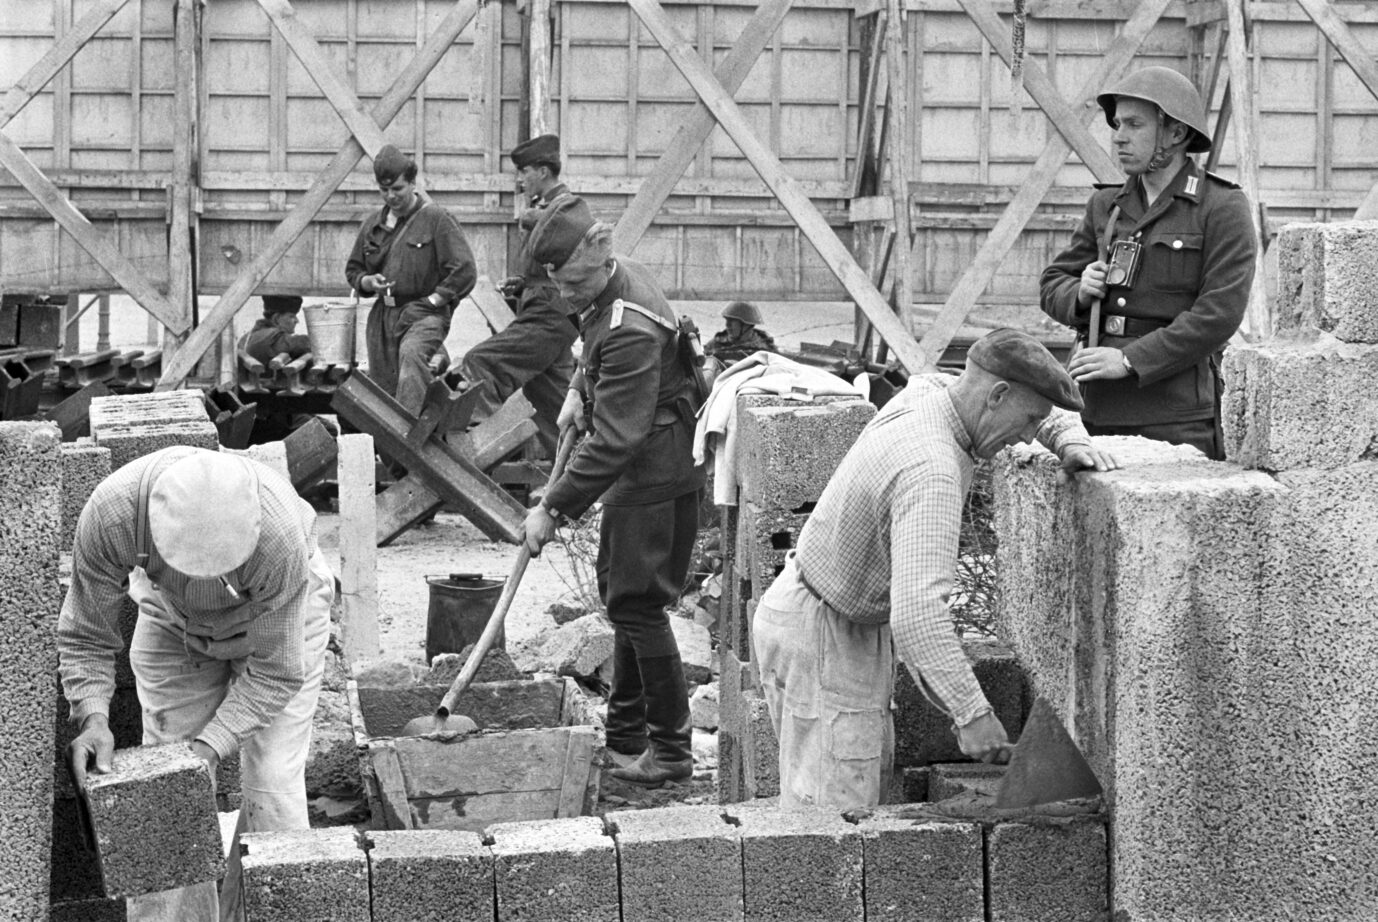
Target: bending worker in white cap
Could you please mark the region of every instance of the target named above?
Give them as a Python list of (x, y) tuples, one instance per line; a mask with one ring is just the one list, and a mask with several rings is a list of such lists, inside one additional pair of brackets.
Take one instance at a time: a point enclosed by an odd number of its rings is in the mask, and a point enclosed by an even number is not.
[[(143, 711), (143, 744), (185, 742), (216, 771), (221, 760), (240, 752), (243, 802), (238, 832), (308, 827), (304, 772), (312, 722), (323, 674), (334, 579), (316, 544), (313, 509), (272, 469), (240, 456), (179, 446), (141, 457), (117, 470), (96, 488), (81, 515), (76, 529), (72, 581), (58, 621), (58, 646), (63, 687), (79, 732), (67, 753), (78, 788), (89, 771), (110, 771), (114, 742), (107, 718), (115, 683), (115, 656), (122, 644), (118, 618), (125, 590), (139, 608), (130, 654)], [(130, 922), (210, 922), (241, 917), (238, 849), (234, 849), (220, 895), (213, 882), (129, 899)]]

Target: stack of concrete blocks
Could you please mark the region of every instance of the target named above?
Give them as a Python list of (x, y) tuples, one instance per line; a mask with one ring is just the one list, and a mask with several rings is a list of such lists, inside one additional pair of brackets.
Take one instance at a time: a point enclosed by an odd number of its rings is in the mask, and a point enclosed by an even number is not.
[(247, 922), (369, 922), (373, 917), (370, 899), (370, 875), (367, 857), (356, 832), (347, 826), (334, 828), (241, 834), (240, 841), (244, 909)]
[(112, 472), (110, 449), (96, 445), (90, 438), (81, 438), (76, 441), (62, 444), (62, 480), (60, 545), (64, 553), (70, 553), (77, 523), (81, 512), (97, 485)]
[(778, 795), (778, 747), (756, 673), (751, 667), (751, 620), (757, 603), (783, 567), (787, 553), (796, 546), (801, 529), (844, 455), (876, 412), (873, 405), (859, 398), (819, 397), (808, 403), (779, 397), (751, 395), (738, 398), (735, 466), (739, 484), (738, 505), (720, 508), (724, 554), (722, 618), (719, 627), (720, 703), (718, 792), (720, 804)]
[(51, 833), (53, 818), (53, 776), (50, 765), (55, 741), (54, 679), (56, 671), (55, 627), (60, 603), (59, 573), (62, 467), (59, 430), (50, 423), (4, 422), (0, 424), (0, 636), (0, 740), (0, 862), (0, 918), (22, 922), (39, 922), (48, 919)]
[(226, 871), (210, 766), (181, 742), (119, 750), (114, 753), (111, 772), (87, 775), (84, 794), (106, 895), (114, 897), (138, 896), (220, 879)]
[(1378, 248), (1378, 224), (1288, 227), (1280, 237), (1278, 335), (1273, 340), (1232, 348), (1225, 359), (1225, 438), (1228, 463), (1210, 463), (1184, 449), (1151, 443), (1113, 446), (1125, 469), (1058, 484), (1054, 458), (1028, 448), (1005, 452), (996, 484), (1002, 601), (1000, 627), (1073, 731), (1107, 790), (1110, 813), (1113, 910), (1135, 920), (1242, 918), (1302, 922), (1370, 916), (1378, 902), (1378, 842), (1373, 835), (1372, 791), (1378, 765), (1371, 729), (1378, 721), (1378, 633), (1372, 626), (1378, 603), (1378, 441), (1374, 263)]
[(219, 448), (217, 430), (207, 414), (201, 391), (192, 389), (144, 394), (101, 397), (92, 399), (89, 416), (92, 436), (96, 444), (111, 450), (111, 468), (115, 471), (136, 458), (170, 446), (185, 445), (215, 450)]

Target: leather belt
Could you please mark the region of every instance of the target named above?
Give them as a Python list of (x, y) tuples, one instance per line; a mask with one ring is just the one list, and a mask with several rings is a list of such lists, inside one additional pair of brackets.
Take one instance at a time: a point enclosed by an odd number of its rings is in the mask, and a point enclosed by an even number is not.
[(1104, 315), (1102, 319), (1102, 332), (1106, 335), (1124, 337), (1138, 337), (1146, 335), (1169, 325), (1169, 321), (1127, 317), (1120, 315)]

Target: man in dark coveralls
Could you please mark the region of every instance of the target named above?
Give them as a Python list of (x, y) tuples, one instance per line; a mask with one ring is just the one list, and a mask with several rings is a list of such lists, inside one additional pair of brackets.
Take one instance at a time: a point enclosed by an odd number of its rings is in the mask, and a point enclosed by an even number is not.
[(370, 377), (412, 414), (418, 414), (433, 376), (430, 362), (448, 333), (454, 306), (473, 289), (477, 275), (473, 256), (457, 219), (416, 188), (417, 164), (391, 144), (382, 147), (374, 161), (374, 175), (386, 205), (363, 222), (346, 267), (346, 277), (356, 292), (378, 295), (367, 320), (367, 349)]
[(1201, 98), (1189, 80), (1172, 69), (1154, 65), (1126, 76), (1097, 99), (1113, 129), (1113, 146), (1128, 180), (1122, 185), (1097, 186), (1070, 246), (1041, 274), (1042, 311), (1088, 338), (1094, 302), (1102, 301), (1097, 345), (1077, 351), (1067, 369), (1084, 391), (1083, 419), (1090, 434), (1127, 434), (1198, 447), (1211, 459), (1224, 457), (1219, 427), (1220, 392), (1219, 355), (1244, 318), (1255, 268), (1256, 238), (1250, 204), (1239, 187), (1200, 168), (1188, 154), (1210, 150), (1211, 143)]
[(691, 381), (677, 353), (677, 327), (667, 301), (646, 267), (611, 253), (612, 226), (594, 221), (583, 200), (571, 195), (547, 209), (531, 233), (532, 259), (545, 264), (563, 296), (580, 313), (583, 344), (580, 364), (560, 416), (560, 424), (585, 428), (584, 399), (589, 400), (591, 434), (525, 521), (526, 541), (534, 553), (550, 540), (560, 517), (578, 518), (600, 497), (603, 503), (597, 571), (600, 593), (615, 631), (614, 671), (606, 725), (608, 747), (623, 754), (641, 754), (633, 763), (612, 773), (616, 778), (649, 787), (689, 778), (693, 768), (689, 706), (681, 658), (664, 608), (677, 600), (689, 565), (697, 528), (697, 508), (704, 475), (691, 459), (695, 408)]
[(568, 187), (559, 181), (560, 159), (559, 137), (546, 133), (518, 145), (510, 154), (523, 193), (528, 196), (531, 207), (518, 220), (524, 238), (517, 263), (518, 277), (509, 281), (516, 292), (515, 320), (507, 327), (470, 349), (460, 364), (464, 378), (482, 389), (483, 395), (473, 414), (475, 422), (491, 416), (516, 390), (521, 389), (534, 408), (539, 440), (553, 456), (558, 435), (556, 421), (575, 367), (571, 346), (578, 332), (571, 309), (545, 271), (544, 266), (530, 258), (530, 232), (544, 210), (562, 196), (569, 196)]

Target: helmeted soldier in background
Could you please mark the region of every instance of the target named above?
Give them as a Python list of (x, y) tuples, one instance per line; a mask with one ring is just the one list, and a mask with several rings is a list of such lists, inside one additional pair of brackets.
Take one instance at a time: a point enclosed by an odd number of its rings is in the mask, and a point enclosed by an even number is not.
[(597, 566), (599, 589), (615, 631), (614, 672), (606, 724), (608, 748), (624, 754), (640, 754), (636, 762), (612, 772), (614, 778), (649, 786), (690, 778), (693, 767), (687, 689), (677, 643), (665, 609), (677, 600), (686, 577), (696, 537), (698, 500), (705, 476), (692, 457), (696, 387), (678, 352), (678, 328), (665, 296), (645, 266), (612, 254), (612, 226), (594, 221), (582, 199), (569, 195), (547, 210), (531, 233), (532, 258), (546, 266), (565, 299), (580, 312), (583, 346), (579, 366), (560, 415), (560, 425), (584, 428), (586, 397), (590, 403), (589, 435), (525, 522), (526, 542), (534, 553), (550, 540), (561, 515), (577, 518), (598, 500), (603, 503)]
[(482, 389), (483, 395), (472, 416), (477, 421), (492, 415), (519, 388), (534, 407), (540, 443), (553, 455), (558, 435), (556, 421), (575, 367), (571, 347), (578, 333), (572, 310), (548, 276), (543, 265), (532, 259), (529, 245), (531, 229), (551, 204), (571, 194), (559, 178), (561, 168), (559, 137), (546, 133), (517, 146), (510, 155), (523, 193), (528, 196), (531, 208), (518, 219), (523, 239), (517, 265), (519, 275), (504, 281), (503, 290), (514, 300), (515, 320), (507, 327), (470, 349), (461, 362), (462, 376)]
[(762, 322), (760, 310), (753, 303), (742, 301), (732, 301), (723, 311), (721, 316), (726, 320), (726, 328), (715, 335), (704, 347), (705, 354), (716, 359), (724, 368), (758, 351), (776, 351), (776, 346), (772, 337), (759, 327)]
[(1224, 457), (1219, 427), (1220, 354), (1244, 318), (1255, 268), (1256, 234), (1249, 202), (1238, 186), (1204, 170), (1188, 155), (1211, 149), (1204, 105), (1190, 80), (1168, 67), (1153, 66), (1129, 74), (1097, 98), (1113, 130), (1112, 143), (1127, 181), (1098, 187), (1070, 244), (1041, 275), (1041, 307), (1046, 314), (1078, 331), (1083, 344), (1070, 361), (1067, 369), (1083, 389), (1085, 425), (1091, 434), (1129, 434), (1198, 447), (1211, 458)]

